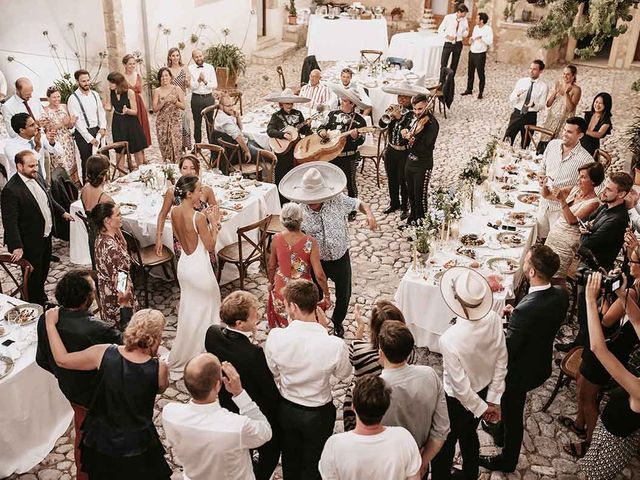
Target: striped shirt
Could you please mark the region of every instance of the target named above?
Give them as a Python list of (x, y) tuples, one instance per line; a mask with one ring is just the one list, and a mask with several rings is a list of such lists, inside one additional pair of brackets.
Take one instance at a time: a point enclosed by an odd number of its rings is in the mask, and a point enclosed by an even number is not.
[(302, 87), (299, 94), (302, 97), (309, 98), (312, 100), (307, 104), (305, 106), (312, 110), (316, 109), (317, 106), (325, 104), (327, 105), (331, 103), (331, 92), (329, 88), (325, 85), (319, 82), (318, 85), (314, 86), (307, 84)]
[[(594, 161), (593, 157), (578, 142), (567, 156), (563, 159), (562, 143), (562, 139), (555, 139), (550, 141), (545, 150), (540, 173), (549, 177), (550, 179), (549, 185), (555, 189), (560, 189), (566, 187), (573, 187), (577, 185), (578, 181), (579, 173), (578, 169), (584, 165)], [(562, 207), (561, 203), (557, 201), (540, 198), (540, 208), (552, 211), (559, 211)]]

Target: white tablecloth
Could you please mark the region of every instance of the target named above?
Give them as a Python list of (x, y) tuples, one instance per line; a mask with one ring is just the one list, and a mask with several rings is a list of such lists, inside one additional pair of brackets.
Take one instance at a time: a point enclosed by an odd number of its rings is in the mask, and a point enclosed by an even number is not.
[(334, 20), (329, 20), (319, 15), (310, 15), (307, 40), (308, 55), (315, 55), (318, 61), (358, 60), (360, 56), (360, 51), (369, 49), (386, 51), (388, 46), (387, 23), (385, 19), (357, 20), (341, 18)]
[[(42, 461), (54, 447), (56, 441), (69, 427), (73, 414), (69, 403), (60, 390), (54, 376), (39, 367), (35, 362), (36, 346), (36, 323), (25, 326), (9, 326), (11, 333), (0, 340), (12, 339), (16, 342), (10, 346), (11, 352), (23, 351), (15, 363), (13, 371), (0, 381), (0, 479), (15, 473), (25, 473)], [(4, 319), (4, 313), (13, 306), (6, 302), (18, 303), (22, 302), (6, 295), (0, 294), (0, 316)], [(0, 345), (0, 354), (8, 356), (6, 347)], [(2, 321), (3, 327), (8, 326)]]
[(243, 128), (243, 133), (249, 140), (253, 140), (263, 148), (270, 151), (269, 138), (267, 134), (267, 126), (272, 114), (278, 109), (271, 104), (257, 108), (245, 113), (242, 120)]
[(387, 57), (399, 57), (413, 60), (413, 70), (426, 73), (427, 77), (439, 77), (441, 56), (444, 43), (444, 39), (439, 35), (420, 32), (406, 32), (395, 34), (392, 38), (386, 54)]
[[(202, 176), (204, 183), (213, 187), (217, 200), (221, 205), (228, 206), (232, 203), (240, 203), (244, 206), (240, 212), (229, 212), (229, 218), (223, 222), (221, 230), (218, 235), (216, 247), (218, 251), (228, 245), (237, 242), (237, 228), (251, 224), (270, 214), (280, 214), (280, 203), (276, 185), (263, 183), (259, 186), (246, 186), (251, 195), (245, 200), (240, 202), (228, 202), (227, 191), (219, 186), (227, 181), (229, 177), (217, 176), (205, 171)], [(139, 206), (136, 211), (123, 217), (123, 226), (137, 238), (143, 246), (155, 244), (157, 217), (163, 202), (162, 194), (158, 192), (147, 194), (142, 183), (138, 182), (117, 183), (122, 186), (122, 190), (111, 195), (116, 202), (134, 203)], [(70, 259), (72, 263), (85, 265), (90, 263), (87, 235), (84, 225), (81, 221), (71, 222), (70, 241)], [(173, 235), (171, 223), (168, 219), (165, 223), (162, 239), (164, 244), (173, 251)], [(221, 283), (237, 278), (237, 269), (227, 264)], [(71, 205), (70, 213), (73, 215), (84, 210), (79, 200)], [(132, 174), (135, 179), (136, 172), (122, 178), (131, 179)]]
[[(418, 346), (427, 347), (432, 351), (439, 352), (439, 338), (448, 328), (455, 315), (447, 306), (440, 293), (439, 283), (433, 279), (436, 270), (442, 267), (435, 267), (424, 276), (424, 272), (414, 272), (411, 268), (406, 272), (399, 285), (395, 295), (395, 302), (402, 311)], [(460, 222), (460, 235), (471, 233), (484, 234), (485, 238), (494, 237), (499, 232), (487, 226), (488, 222), (494, 223), (505, 216), (511, 209), (499, 208), (482, 201), (473, 212), (464, 213)], [(519, 227), (517, 231), (524, 236), (526, 240), (522, 247), (492, 249), (487, 246), (488, 242), (482, 247), (473, 247), (477, 254), (477, 259), (480, 263), (492, 257), (507, 257), (518, 261), (521, 267), (526, 253), (536, 236), (536, 226), (531, 227)], [(520, 269), (516, 274), (504, 274), (502, 283), (505, 288), (502, 292), (494, 294), (494, 311), (501, 313), (507, 299), (511, 298), (514, 289), (520, 279), (522, 273)], [(528, 180), (527, 184), (518, 184), (518, 191), (508, 194), (515, 204), (513, 211), (534, 213), (537, 207), (519, 202), (516, 198), (521, 191), (538, 190), (537, 182)], [(472, 260), (455, 254), (455, 249), (461, 243), (451, 241), (446, 252), (436, 252), (434, 256), (440, 265), (447, 260), (455, 258), (465, 266)], [(494, 273), (483, 264), (479, 270), (484, 276)], [(493, 183), (491, 189), (504, 195), (500, 188), (501, 184)], [(537, 168), (532, 164), (528, 164), (532, 170)], [(482, 195), (476, 194), (478, 200)], [(496, 246), (495, 242), (490, 242)]]

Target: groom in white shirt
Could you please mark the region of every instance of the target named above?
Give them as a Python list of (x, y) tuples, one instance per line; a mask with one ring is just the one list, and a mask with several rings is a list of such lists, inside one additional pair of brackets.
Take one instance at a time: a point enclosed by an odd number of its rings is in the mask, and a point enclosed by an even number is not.
[(468, 60), (468, 72), (467, 85), (466, 90), (460, 95), (470, 95), (473, 91), (475, 72), (477, 70), (479, 81), (479, 92), (478, 99), (482, 99), (485, 85), (485, 67), (488, 48), (493, 44), (493, 32), (491, 26), (488, 25), (489, 18), (486, 13), (482, 12), (478, 14), (478, 23), (474, 28), (471, 37), (471, 42)]

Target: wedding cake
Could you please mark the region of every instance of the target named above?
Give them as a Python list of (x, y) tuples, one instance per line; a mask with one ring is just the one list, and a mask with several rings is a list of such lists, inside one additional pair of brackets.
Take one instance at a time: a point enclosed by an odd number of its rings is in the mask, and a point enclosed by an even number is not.
[(427, 33), (437, 33), (436, 22), (431, 9), (425, 8), (422, 16), (419, 21), (419, 26), (418, 30)]

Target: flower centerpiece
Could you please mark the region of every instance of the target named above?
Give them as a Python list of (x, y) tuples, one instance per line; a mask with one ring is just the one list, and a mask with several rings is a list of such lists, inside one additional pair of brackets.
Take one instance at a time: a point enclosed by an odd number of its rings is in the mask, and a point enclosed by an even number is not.
[(418, 268), (418, 260), (420, 257), (420, 264), (425, 265), (431, 250), (431, 237), (433, 233), (430, 220), (425, 216), (425, 219), (421, 219), (416, 223), (414, 223), (404, 230), (405, 236), (411, 241), (412, 247), (412, 267), (415, 272)]
[(139, 169), (139, 181), (148, 189), (153, 188), (157, 180), (156, 178), (156, 174), (153, 167), (150, 165), (141, 165)]
[(176, 165), (172, 164), (166, 164), (162, 166), (162, 172), (164, 175), (165, 179), (171, 183), (172, 184), (174, 184), (176, 179), (179, 175), (179, 171), (177, 169)]

